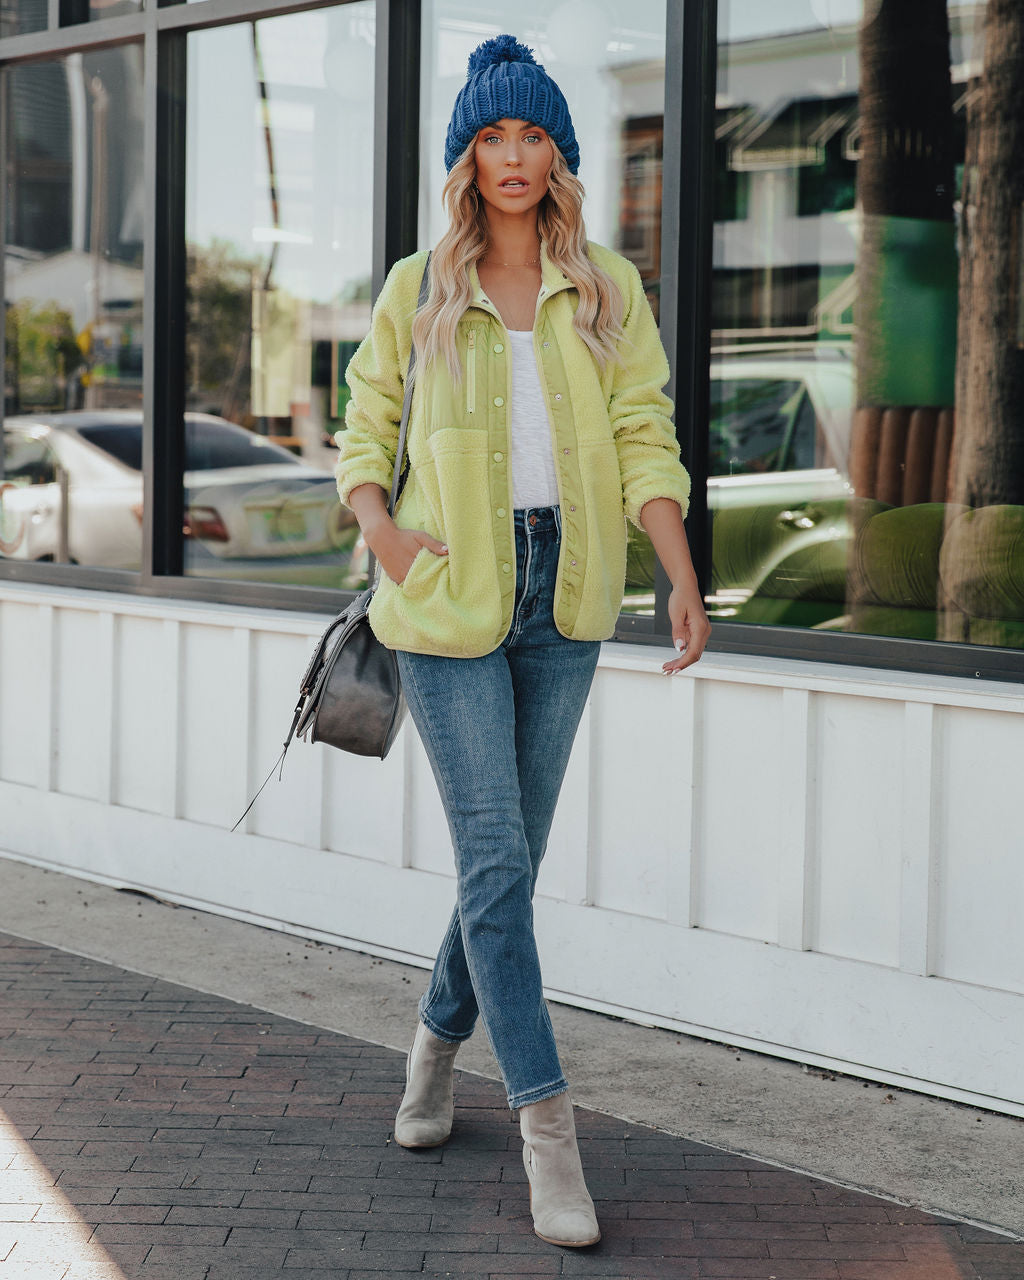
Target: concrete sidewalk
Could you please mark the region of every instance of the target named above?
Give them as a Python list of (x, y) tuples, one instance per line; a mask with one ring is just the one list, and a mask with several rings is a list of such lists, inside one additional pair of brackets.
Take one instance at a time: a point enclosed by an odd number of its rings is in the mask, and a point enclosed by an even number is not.
[[(561, 1006), (551, 1007), (576, 1102), (748, 1159), (754, 1157), (854, 1189), (879, 1193), (910, 1205), (1024, 1236), (1024, 1122), (842, 1077)], [(0, 929), (186, 986), (193, 1001), (207, 991), (310, 1024), (404, 1052), (415, 1021), (415, 1003), (426, 977), (421, 970), (325, 946), (7, 860), (0, 860)], [(460, 1052), (460, 1067), (496, 1079), (496, 1067), (481, 1035)], [(1024, 1252), (1014, 1252), (1006, 1270), (984, 1274), (1024, 1279)], [(379, 1120), (388, 1128), (401, 1087), (400, 1070)]]

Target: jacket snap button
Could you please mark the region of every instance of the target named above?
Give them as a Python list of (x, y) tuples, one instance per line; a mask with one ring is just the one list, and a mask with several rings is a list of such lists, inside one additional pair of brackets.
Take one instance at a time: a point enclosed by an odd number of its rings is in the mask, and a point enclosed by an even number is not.
[(555, 401), (559, 401), (563, 398), (562, 397), (561, 393), (556, 393), (554, 397)]
[(496, 514), (498, 518), (504, 518), (506, 514), (506, 510), (502, 507), (500, 507), (496, 510)]
[(509, 563), (504, 563), (502, 567), (503, 568), (503, 572), (507, 573), (511, 573), (511, 567)]
[(564, 448), (563, 451), (564, 454), (567, 455), (571, 452), (568, 448)]
[(498, 354), (502, 353), (504, 349), (503, 344), (499, 342), (494, 344), (493, 349), (494, 353)]
[(569, 507), (570, 512), (575, 512), (576, 508), (574, 505), (570, 505), (570, 509)]
[(503, 459), (504, 455), (500, 452), (495, 452), (493, 456), (495, 462), (500, 463)]
[(575, 567), (577, 563), (578, 562), (574, 559), (570, 561), (571, 566)]
[(496, 396), (493, 402), (496, 407), (501, 407), (504, 403), (504, 399), (500, 396)]

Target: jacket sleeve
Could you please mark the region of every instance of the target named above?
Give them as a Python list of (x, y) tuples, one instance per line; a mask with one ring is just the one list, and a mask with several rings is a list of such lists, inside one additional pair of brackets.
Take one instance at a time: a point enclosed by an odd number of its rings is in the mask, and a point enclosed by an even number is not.
[(351, 393), (346, 412), (344, 429), (338, 434), (339, 457), (335, 470), (339, 495), (342, 503), (347, 505), (351, 491), (362, 483), (376, 483), (387, 492), (391, 486), (401, 418), (406, 365), (402, 362), (402, 345), (408, 355), (408, 334), (403, 344), (396, 324), (397, 264), (392, 269), (373, 308), (370, 329), (346, 367), (346, 380)]
[(662, 392), (670, 373), (666, 355), (638, 270), (630, 263), (628, 295), (625, 300), (620, 360), (613, 368), (609, 413), (617, 450), (626, 516), (640, 529), (640, 512), (645, 503), (658, 496), (677, 500), (685, 519), (689, 505), (690, 477), (680, 460), (680, 451), (671, 417), (673, 402)]

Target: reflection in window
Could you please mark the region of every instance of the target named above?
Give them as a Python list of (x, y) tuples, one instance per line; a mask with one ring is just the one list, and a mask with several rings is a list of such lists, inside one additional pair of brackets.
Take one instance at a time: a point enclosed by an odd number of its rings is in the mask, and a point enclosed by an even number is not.
[(761, 474), (796, 469), (814, 464), (814, 416), (806, 386), (799, 381), (782, 378), (774, 380), (754, 377), (747, 379), (715, 379), (711, 389), (709, 472), (713, 475)]
[(139, 568), (141, 551), (142, 483), (111, 455), (87, 445), (77, 429), (84, 415), (97, 422), (127, 410), (141, 423), (142, 358), (143, 110), (141, 46), (131, 44), (5, 70), (0, 85), (9, 126), (5, 251), (6, 321), (3, 447), (0, 480), (0, 555), (31, 560), (67, 560), (109, 568)]
[(80, 10), (73, 13), (72, 21), (82, 21), (104, 19), (138, 12), (142, 7), (142, 0), (88, 0), (88, 8), (79, 0)]
[(369, 327), (372, 215), (374, 7), (370, 0), (194, 33), (188, 36), (187, 207), (187, 407), (206, 416), (189, 418), (186, 433), (185, 569), (192, 575), (334, 587), (354, 587), (365, 577), (366, 556), (352, 514), (339, 506), (334, 479), (334, 433), (342, 427), (347, 392), (343, 377), (348, 360)]
[(7, 0), (0, 9), (0, 38), (46, 30), (48, 23), (48, 0)]
[[(656, 316), (659, 312), (662, 166), (663, 162), (666, 0), (635, 0), (627, 6), (595, 0), (529, 1), (516, 7), (513, 31), (557, 81), (568, 102), (580, 148), (579, 176), (587, 193), (584, 213), (589, 238), (619, 251), (636, 263)], [(510, 29), (509, 5), (489, 0), (474, 6), (468, 22), (466, 7), (457, 0), (429, 0), (424, 6), (420, 241), (423, 248), (437, 243), (447, 225), (442, 201), (444, 141), (454, 98), (465, 81), (468, 56), (480, 42)], [(630, 526), (625, 612), (654, 613), (653, 551), (647, 536)]]
[[(844, 0), (832, 6), (755, 6), (730, 0), (720, 5), (711, 423), (713, 552), (712, 613), (721, 618), (1024, 648), (1024, 316), (1018, 291), (1024, 122), (1017, 106), (1024, 91), (1024, 7), (980, 2), (947, 8)], [(733, 198), (741, 177), (746, 201)]]

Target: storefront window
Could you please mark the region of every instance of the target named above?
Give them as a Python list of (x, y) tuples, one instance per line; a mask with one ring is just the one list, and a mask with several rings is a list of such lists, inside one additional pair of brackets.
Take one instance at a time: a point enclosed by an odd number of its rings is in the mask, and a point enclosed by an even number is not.
[(1024, 233), (1024, 116), (1024, 7), (1009, 4), (923, 5), (881, 0), (796, 0), (768, 7), (745, 0), (721, 0), (717, 105), (709, 498), (713, 569), (709, 608), (714, 619), (1024, 648)]
[[(420, 165), (420, 244), (434, 245), (448, 226), (441, 196), (446, 173), (443, 161), (445, 136), (455, 96), (465, 81), (469, 53), (482, 41), (511, 30), (558, 82), (569, 104), (580, 149), (579, 177), (587, 191), (584, 209), (588, 238), (622, 252), (638, 266), (656, 315), (659, 311), (666, 9), (665, 0), (637, 0), (627, 6), (596, 0), (527, 1), (510, 12), (508, 5), (491, 0), (470, 7), (457, 0), (428, 0), (423, 9), (422, 64), (422, 149)], [(654, 613), (653, 551), (646, 536), (631, 527), (624, 611)]]
[(5, 280), (6, 285), (4, 419), (0, 455), (0, 556), (35, 561), (69, 561), (100, 567), (138, 569), (141, 560), (142, 473), (93, 437), (114, 427), (141, 440), (143, 275), (142, 50), (133, 44), (7, 69), (0, 84), (8, 127)]
[(347, 394), (343, 372), (369, 325), (371, 302), (374, 10), (371, 0), (193, 33), (188, 36), (187, 190), (187, 369), (185, 570), (192, 575), (338, 588), (358, 585), (367, 559), (353, 517), (338, 501), (333, 472), (337, 455), (333, 434), (342, 427)]

